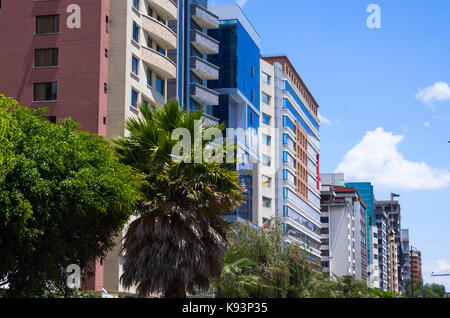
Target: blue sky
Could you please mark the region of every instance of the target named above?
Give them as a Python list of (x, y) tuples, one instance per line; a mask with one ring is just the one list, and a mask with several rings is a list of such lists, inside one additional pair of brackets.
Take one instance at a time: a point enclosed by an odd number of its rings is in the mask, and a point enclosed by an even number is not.
[[(287, 54), (319, 104), (322, 119), (321, 132), (321, 172), (345, 171), (348, 181), (373, 180), (377, 200), (388, 199), (390, 192), (399, 193), (402, 207), (402, 228), (409, 228), (412, 245), (422, 251), (425, 281), (443, 283), (450, 291), (450, 278), (431, 278), (431, 271), (450, 273), (450, 174), (449, 170), (450, 138), (450, 0), (377, 0), (349, 0), (345, 1), (325, 0), (278, 0), (275, 7), (272, 0), (210, 0), (210, 5), (218, 5), (239, 3), (262, 38), (262, 55)], [(369, 29), (365, 23), (369, 15), (366, 11), (367, 6), (374, 3), (381, 7), (381, 29)]]

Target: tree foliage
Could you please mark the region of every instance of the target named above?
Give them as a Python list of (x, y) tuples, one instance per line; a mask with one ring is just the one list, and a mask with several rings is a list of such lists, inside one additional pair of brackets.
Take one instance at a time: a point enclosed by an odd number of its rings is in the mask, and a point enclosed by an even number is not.
[(6, 296), (30, 297), (42, 295), (49, 286), (56, 286), (64, 289), (65, 269), (69, 264), (77, 264), (82, 267), (103, 256), (113, 244), (112, 235), (122, 228), (132, 213), (138, 194), (135, 179), (129, 168), (119, 162), (115, 157), (113, 148), (101, 137), (79, 130), (79, 125), (69, 119), (61, 121), (59, 125), (52, 124), (45, 117), (45, 110), (33, 110), (21, 107), (12, 99), (0, 95), (0, 282), (5, 281), (10, 284)]
[(202, 112), (183, 112), (175, 100), (152, 112), (148, 106), (140, 106), (141, 118), (129, 118), (124, 126), (132, 135), (115, 140), (117, 151), (122, 162), (131, 166), (142, 179), (141, 190), (143, 198), (137, 210), (136, 219), (129, 224), (123, 242), (124, 259), (122, 281), (126, 287), (136, 286), (140, 297), (163, 291), (166, 297), (185, 297), (186, 291), (193, 292), (199, 288), (208, 288), (211, 279), (220, 275), (223, 255), (228, 244), (227, 237), (228, 226), (221, 216), (236, 208), (242, 198), (242, 188), (238, 181), (236, 172), (218, 163), (207, 163), (204, 157), (199, 158), (192, 146), (191, 153), (183, 153), (192, 163), (173, 161), (172, 151), (178, 140), (172, 139), (172, 134), (176, 129), (185, 128), (191, 135), (191, 145), (197, 145), (203, 154), (209, 142), (205, 139), (199, 142), (195, 137), (195, 131), (204, 133), (206, 127), (202, 124)]
[(280, 220), (274, 219), (268, 222), (268, 227), (256, 228), (248, 224), (240, 224), (234, 225), (234, 229), (230, 234), (232, 246), (225, 256), (221, 277), (214, 282), (213, 287), (216, 296), (222, 298), (375, 298), (396, 297), (393, 294), (367, 288), (366, 283), (355, 279), (351, 276), (328, 278), (322, 274), (320, 267), (309, 260), (307, 253), (300, 245), (292, 243), (285, 245), (284, 240), (284, 234)]

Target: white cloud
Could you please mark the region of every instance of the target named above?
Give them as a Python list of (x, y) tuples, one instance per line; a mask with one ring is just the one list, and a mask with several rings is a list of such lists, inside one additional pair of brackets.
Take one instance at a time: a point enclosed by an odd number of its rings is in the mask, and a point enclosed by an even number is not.
[(328, 125), (330, 126), (336, 124), (336, 125), (340, 125), (341, 123), (341, 121), (337, 118), (330, 119), (324, 116), (320, 113), (319, 112), (318, 116), (321, 123), (322, 124)]
[(450, 263), (448, 263), (444, 260), (437, 260), (436, 262), (437, 264), (437, 268), (436, 266), (435, 272), (437, 273), (445, 271), (450, 270)]
[(335, 172), (343, 172), (348, 179), (353, 179), (357, 181), (370, 181), (380, 187), (391, 189), (418, 190), (426, 190), (442, 188), (450, 185), (450, 172), (447, 170), (439, 170), (431, 167), (424, 162), (417, 162), (406, 160), (397, 148), (398, 144), (404, 139), (404, 135), (395, 135), (389, 132), (385, 132), (381, 127), (373, 131), (368, 131), (361, 141), (346, 154), (343, 160), (338, 166)]
[(332, 125), (332, 121), (329, 119), (325, 117), (319, 113), (318, 116), (321, 123), (328, 125)]
[(430, 123), (426, 121), (425, 123), (424, 121), (424, 125), (427, 129), (428, 128), (430, 127)]
[(430, 104), (434, 101), (443, 101), (450, 100), (450, 89), (449, 85), (445, 82), (438, 82), (431, 86), (424, 89), (419, 89), (419, 91), (416, 95), (416, 99), (421, 99), (424, 103), (429, 104)]

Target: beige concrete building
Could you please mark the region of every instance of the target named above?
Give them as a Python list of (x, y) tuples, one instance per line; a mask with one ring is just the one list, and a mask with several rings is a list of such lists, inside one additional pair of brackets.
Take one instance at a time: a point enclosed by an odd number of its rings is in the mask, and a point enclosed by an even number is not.
[(389, 291), (393, 293), (398, 294), (399, 293), (398, 274), (398, 252), (397, 245), (395, 241), (395, 237), (393, 234), (389, 236), (388, 241), (388, 249), (389, 253), (388, 262), (388, 283)]
[(167, 91), (166, 87), (167, 79), (176, 79), (177, 65), (168, 56), (167, 51), (177, 47), (177, 37), (174, 31), (168, 27), (168, 21), (177, 19), (177, 6), (170, 0), (137, 0), (133, 1), (111, 0), (110, 5), (109, 27), (110, 41), (109, 51), (105, 51), (109, 59), (109, 71), (108, 90), (109, 97), (107, 123), (108, 129), (107, 134), (108, 138), (125, 135), (125, 131), (122, 124), (127, 117), (139, 115), (138, 104), (145, 103), (152, 106), (163, 105), (167, 100)]
[[(265, 156), (274, 162), (275, 158), (277, 136), (275, 128), (275, 109), (274, 104), (275, 102), (274, 69), (273, 65), (261, 59), (260, 63), (261, 73), (261, 106), (260, 127), (261, 133), (259, 134), (260, 140), (260, 149), (261, 155)], [(275, 197), (276, 175), (276, 164), (269, 165), (259, 164), (260, 179), (261, 181), (258, 187), (258, 191), (259, 196), (258, 201), (258, 216), (259, 225), (263, 224), (265, 220), (277, 216), (276, 211)]]
[[(110, 46), (105, 52), (109, 59), (108, 101), (107, 132), (107, 137), (111, 139), (117, 136), (123, 136), (127, 134), (123, 124), (127, 117), (139, 116), (138, 106), (142, 103), (155, 107), (162, 105), (167, 101), (167, 80), (176, 78), (177, 72), (177, 67), (174, 61), (169, 58), (167, 52), (177, 48), (177, 37), (174, 31), (168, 27), (169, 21), (177, 20), (178, 12), (176, 4), (170, 0), (136, 0), (132, 1), (116, 0), (110, 0), (110, 14), (108, 18), (108, 31), (110, 35)], [(121, 246), (120, 241), (126, 231), (126, 227), (116, 238), (116, 246), (109, 253), (104, 261), (104, 288), (109, 292), (124, 294), (135, 294), (135, 289), (126, 290), (120, 283), (120, 277), (122, 273), (123, 257), (120, 253)]]

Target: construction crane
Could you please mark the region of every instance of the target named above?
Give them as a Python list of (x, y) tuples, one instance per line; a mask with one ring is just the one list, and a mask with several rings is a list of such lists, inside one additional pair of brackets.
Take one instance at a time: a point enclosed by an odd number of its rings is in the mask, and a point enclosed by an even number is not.
[(439, 277), (450, 276), (450, 274), (434, 274), (434, 272), (432, 272), (431, 275), (433, 277)]

